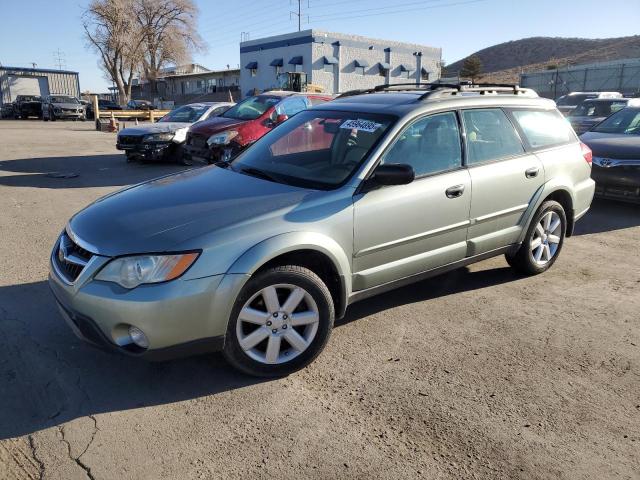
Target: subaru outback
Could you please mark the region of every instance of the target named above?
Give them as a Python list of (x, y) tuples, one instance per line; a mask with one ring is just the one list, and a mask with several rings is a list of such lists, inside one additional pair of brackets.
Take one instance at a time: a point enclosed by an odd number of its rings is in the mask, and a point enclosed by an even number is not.
[(50, 284), (65, 319), (77, 335), (94, 344), (134, 356), (160, 358), (220, 350), (234, 367), (258, 377), (284, 375), (310, 364), (327, 344), (335, 319), (342, 317), (350, 304), (376, 294), (497, 255), (505, 255), (508, 263), (521, 274), (541, 274), (555, 263), (577, 220), (587, 212), (594, 194), (590, 150), (582, 144), (552, 102), (520, 87), (455, 85), (387, 86), (347, 93), (336, 100), (299, 113), (261, 138), (232, 160), (155, 179), (102, 198), (72, 217), (56, 242), (50, 258)]

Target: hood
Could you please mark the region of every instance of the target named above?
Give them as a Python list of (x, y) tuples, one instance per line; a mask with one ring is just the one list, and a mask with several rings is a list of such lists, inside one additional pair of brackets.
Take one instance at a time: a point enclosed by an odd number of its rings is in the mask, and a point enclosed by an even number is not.
[(312, 191), (296, 187), (275, 183), (213, 166), (188, 171), (163, 177), (119, 191), (98, 200), (71, 218), (69, 226), (75, 235), (95, 248), (99, 254), (110, 256), (140, 253), (170, 251), (177, 245), (195, 237), (239, 224), (269, 214), (278, 215), (281, 210), (298, 204)]
[(57, 108), (61, 108), (74, 109), (83, 108), (85, 107), (81, 104), (69, 103), (52, 103), (53, 106)]
[(249, 121), (223, 117), (219, 116), (205, 120), (193, 125), (190, 131), (191, 133), (209, 136), (215, 133), (226, 130), (230, 128), (245, 124)]
[(640, 135), (613, 134), (596, 132), (587, 132), (579, 138), (591, 148), (594, 156), (618, 159), (640, 159)]
[(192, 124), (183, 122), (159, 122), (157, 123), (140, 125), (123, 129), (119, 133), (119, 135), (136, 136), (158, 133), (173, 133), (182, 128), (188, 127)]

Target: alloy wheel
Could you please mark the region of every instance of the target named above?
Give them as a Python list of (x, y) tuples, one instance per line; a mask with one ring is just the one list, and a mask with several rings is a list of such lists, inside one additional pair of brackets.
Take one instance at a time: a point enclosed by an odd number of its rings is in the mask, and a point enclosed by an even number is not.
[(291, 284), (277, 284), (265, 287), (256, 293), (245, 303), (240, 311), (236, 325), (236, 334), (240, 347), (251, 359), (264, 364), (281, 364), (289, 361), (301, 354), (310, 346), (317, 333), (320, 318), (317, 305), (312, 296), (302, 287)]
[(547, 211), (540, 219), (534, 231), (530, 244), (530, 248), (533, 258), (537, 265), (542, 266), (548, 263), (555, 255), (558, 250), (561, 239), (562, 231), (562, 222), (560, 216), (554, 211)]

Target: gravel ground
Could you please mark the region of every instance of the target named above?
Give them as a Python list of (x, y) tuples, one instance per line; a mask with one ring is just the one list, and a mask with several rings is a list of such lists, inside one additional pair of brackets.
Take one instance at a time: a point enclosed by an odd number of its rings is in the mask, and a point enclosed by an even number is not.
[[(640, 478), (640, 250), (640, 207), (597, 200), (549, 273), (529, 279), (515, 276), (500, 257), (356, 304), (337, 326), (326, 350), (308, 369), (281, 380), (263, 381), (237, 374), (216, 354), (154, 365), (97, 351), (76, 339), (58, 314), (46, 283), (48, 252), (69, 216), (96, 198), (114, 189), (183, 168), (178, 166), (127, 164), (114, 147), (114, 135), (92, 131), (91, 123), (19, 121), (1, 121), (0, 126), (0, 410), (0, 478), (95, 479), (126, 478), (268, 478), (589, 479)], [(49, 178), (48, 172), (79, 173), (77, 178)]]

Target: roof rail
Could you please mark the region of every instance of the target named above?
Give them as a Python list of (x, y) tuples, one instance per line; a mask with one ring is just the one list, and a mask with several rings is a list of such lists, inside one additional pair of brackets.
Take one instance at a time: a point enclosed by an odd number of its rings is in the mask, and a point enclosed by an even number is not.
[(473, 84), (469, 82), (463, 82), (454, 84), (450, 83), (427, 83), (414, 82), (410, 83), (384, 84), (372, 88), (351, 90), (338, 95), (336, 98), (341, 98), (358, 95), (365, 94), (388, 91), (426, 91), (419, 99), (436, 98), (448, 95), (455, 95), (462, 94), (466, 92), (472, 93), (476, 93), (480, 95), (506, 93), (517, 95), (537, 96), (537, 93), (531, 89), (523, 88), (516, 84), (484, 83)]

